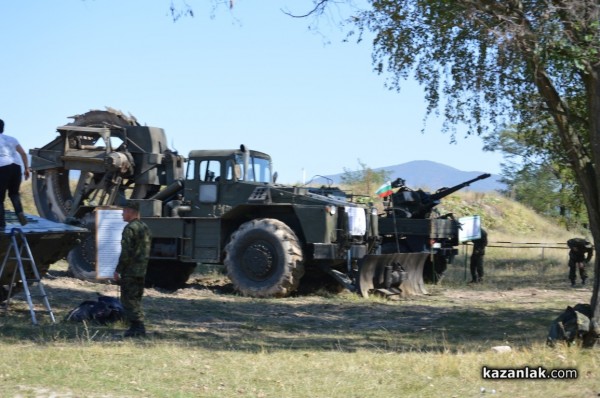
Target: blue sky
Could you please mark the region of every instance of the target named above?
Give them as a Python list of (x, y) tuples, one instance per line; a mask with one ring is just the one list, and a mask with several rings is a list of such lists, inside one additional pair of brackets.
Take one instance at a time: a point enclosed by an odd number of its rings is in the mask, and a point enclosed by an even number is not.
[(285, 16), (282, 7), (301, 14), (310, 5), (309, 1), (277, 1), (237, 0), (232, 11), (223, 6), (212, 13), (207, 0), (186, 0), (195, 10), (195, 18), (184, 18), (174, 23), (169, 15), (170, 0), (21, 0), (0, 2), (0, 47), (2, 54), (0, 66), (0, 118), (6, 122), (6, 134), (15, 136), (26, 150), (44, 145), (56, 137), (55, 127), (69, 122), (68, 116), (110, 106), (136, 116), (141, 123), (165, 129), (171, 146), (186, 156), (191, 149), (237, 148), (241, 144), (271, 154), (280, 182), (295, 183), (317, 174), (324, 175), (359, 169), (358, 161), (375, 168), (419, 160), (437, 161), (464, 171), (500, 172), (501, 154), (483, 152), (480, 138), (457, 136), (458, 144), (450, 144), (450, 135), (440, 133), (441, 120), (431, 119), (424, 125), (425, 105), (421, 88), (413, 82), (407, 81), (400, 93), (385, 89), (385, 77), (372, 71), (370, 41), (343, 43), (344, 33), (326, 19), (321, 21), (318, 34), (308, 29), (309, 21)]

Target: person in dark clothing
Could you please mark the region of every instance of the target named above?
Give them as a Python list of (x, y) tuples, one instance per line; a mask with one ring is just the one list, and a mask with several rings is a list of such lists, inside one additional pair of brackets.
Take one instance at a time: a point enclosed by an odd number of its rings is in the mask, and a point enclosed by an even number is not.
[(123, 220), (128, 222), (122, 233), (121, 252), (114, 276), (114, 280), (119, 282), (121, 286), (121, 302), (125, 311), (125, 316), (130, 328), (124, 333), (124, 337), (142, 337), (146, 335), (144, 320), (144, 312), (142, 306), (142, 298), (144, 291), (145, 278), (150, 251), (151, 236), (148, 226), (140, 220), (139, 203), (129, 201), (123, 210)]
[(30, 174), (27, 155), (16, 138), (4, 134), (4, 121), (0, 119), (0, 229), (4, 229), (6, 225), (4, 203), (7, 193), (13, 205), (14, 210), (21, 225), (27, 224), (27, 220), (24, 214), (19, 192), (22, 179), (21, 167), (19, 162), (22, 162), (24, 169), (23, 173), (26, 181)]
[(587, 265), (593, 256), (593, 247), (590, 242), (585, 239), (579, 238), (572, 238), (567, 241), (567, 244), (570, 249), (569, 254), (569, 260), (568, 264), (569, 268), (569, 278), (571, 282), (571, 286), (576, 286), (577, 270), (579, 270), (579, 275), (581, 279), (582, 285), (585, 285), (587, 278)]
[(478, 283), (483, 281), (484, 271), (483, 266), (485, 251), (485, 249), (488, 244), (487, 236), (487, 232), (481, 227), (481, 233), (480, 238), (472, 241), (473, 245), (473, 249), (472, 254), (470, 260), (470, 267), (472, 278), (471, 283)]

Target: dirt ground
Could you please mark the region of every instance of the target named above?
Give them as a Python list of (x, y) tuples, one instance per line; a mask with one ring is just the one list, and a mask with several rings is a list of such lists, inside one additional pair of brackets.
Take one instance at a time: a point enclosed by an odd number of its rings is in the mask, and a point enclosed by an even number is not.
[[(492, 280), (490, 283), (484, 283), (475, 285), (465, 284), (461, 287), (440, 285), (427, 285), (428, 295), (420, 297), (434, 297), (433, 302), (440, 299), (458, 302), (477, 302), (519, 301), (523, 303), (543, 303), (549, 299), (556, 300), (563, 299), (573, 301), (581, 300), (587, 302), (591, 296), (592, 288), (590, 284), (571, 289), (567, 283), (541, 288), (537, 286), (516, 286), (503, 289), (497, 287)], [(171, 296), (189, 299), (204, 297), (222, 297), (225, 301), (236, 300), (252, 300), (237, 295), (227, 277), (217, 273), (207, 274), (193, 274), (185, 287), (176, 291), (170, 291), (162, 289), (146, 288), (145, 293), (146, 297), (156, 297)], [(73, 294), (82, 296), (99, 294), (116, 295), (119, 287), (109, 282), (91, 282), (79, 280), (70, 276), (66, 270), (66, 265), (62, 262), (53, 266), (44, 278), (44, 285), (58, 289), (55, 293), (57, 298), (62, 301), (61, 293), (66, 293), (65, 299), (73, 298)], [(326, 292), (317, 292), (313, 295), (298, 295), (283, 300), (291, 300), (296, 302), (317, 297), (332, 296)], [(398, 301), (409, 302), (419, 298), (411, 297)], [(342, 296), (347, 293), (343, 291)]]
[[(591, 286), (572, 288), (566, 286), (558, 286), (554, 289), (544, 289), (536, 287), (520, 287), (503, 290), (499, 290), (492, 284), (484, 284), (474, 287), (466, 285), (462, 288), (427, 285), (428, 295), (419, 297), (391, 299), (390, 302), (400, 302), (406, 305), (416, 302), (423, 303), (428, 301), (432, 304), (442, 302), (468, 306), (471, 303), (518, 302), (525, 308), (550, 301), (581, 302), (589, 302), (591, 295)], [(192, 276), (184, 288), (174, 291), (151, 288), (145, 288), (145, 296), (150, 298), (173, 297), (189, 300), (200, 299), (209, 297), (214, 300), (229, 302), (255, 300), (237, 295), (226, 277), (204, 276), (196, 277)], [(66, 271), (51, 271), (44, 280), (44, 285), (52, 289), (54, 299), (61, 303), (70, 302), (77, 305), (77, 297), (84, 299), (92, 299), (98, 294), (113, 296), (118, 295), (118, 286), (110, 283), (97, 283), (79, 280), (68, 275)], [(310, 302), (316, 299), (326, 300), (337, 295), (321, 291), (314, 294), (302, 295), (281, 299), (275, 301), (299, 303)], [(340, 297), (345, 297), (350, 292), (342, 292)], [(270, 302), (274, 300), (264, 300)]]
[[(372, 346), (388, 350), (485, 350), (494, 345), (509, 343), (514, 346), (527, 346), (534, 342), (544, 343), (550, 323), (569, 305), (588, 303), (591, 297), (591, 286), (571, 288), (566, 284), (549, 288), (521, 286), (500, 289), (491, 282), (473, 286), (428, 286), (429, 294), (396, 300), (377, 298), (364, 299), (348, 291), (336, 294), (324, 291), (281, 299), (255, 299), (236, 295), (225, 276), (216, 275), (206, 276), (194, 274), (185, 288), (173, 292), (151, 288), (145, 290), (144, 304), (149, 331), (158, 338), (202, 345), (227, 344), (236, 349), (259, 350), (266, 345), (272, 348), (294, 346), (300, 348), (336, 348), (351, 351)], [(68, 276), (67, 271), (59, 269), (50, 270), (44, 281), (55, 316), (64, 325), (70, 325), (64, 321), (68, 313), (83, 301), (95, 299), (98, 294), (118, 297), (118, 286), (110, 284), (86, 282)], [(26, 321), (28, 313), (22, 295), (18, 293), (8, 309)], [(95, 333), (100, 336), (114, 332), (111, 327), (99, 326)]]

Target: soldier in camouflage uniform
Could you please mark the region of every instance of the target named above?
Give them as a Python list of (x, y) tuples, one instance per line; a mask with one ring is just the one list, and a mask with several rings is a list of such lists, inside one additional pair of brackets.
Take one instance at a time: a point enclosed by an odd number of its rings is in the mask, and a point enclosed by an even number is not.
[(567, 241), (567, 244), (570, 249), (569, 254), (569, 260), (568, 264), (569, 268), (569, 278), (571, 281), (571, 286), (576, 287), (577, 270), (579, 270), (582, 285), (585, 285), (587, 277), (588, 277), (586, 268), (593, 255), (593, 247), (590, 242), (582, 238), (572, 238)]
[(148, 226), (139, 219), (139, 203), (129, 201), (123, 210), (123, 220), (128, 222), (122, 233), (121, 252), (114, 276), (115, 281), (119, 281), (121, 286), (121, 301), (125, 311), (125, 316), (130, 326), (123, 337), (134, 337), (145, 336), (144, 315), (141, 301), (143, 296), (145, 279), (150, 250), (151, 235)]
[(488, 243), (487, 232), (481, 227), (481, 234), (480, 238), (472, 241), (473, 245), (473, 249), (472, 254), (470, 260), (470, 267), (472, 278), (471, 283), (478, 283), (483, 282), (484, 271), (483, 267), (484, 261), (485, 249)]

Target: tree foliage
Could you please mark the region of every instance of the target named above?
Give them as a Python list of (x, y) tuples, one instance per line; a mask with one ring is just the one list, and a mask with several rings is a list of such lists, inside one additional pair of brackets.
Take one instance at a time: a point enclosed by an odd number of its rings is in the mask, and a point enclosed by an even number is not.
[(575, 226), (588, 225), (587, 215), (578, 186), (570, 169), (565, 167), (564, 160), (548, 143), (553, 137), (542, 129), (535, 131), (520, 131), (513, 129), (505, 129), (498, 134), (486, 137), (486, 145), (488, 149), (503, 152), (506, 161), (502, 166), (502, 181), (507, 187), (503, 193), (515, 200), (528, 206), (537, 212), (556, 219), (568, 229)]
[(586, 226), (588, 222), (584, 206), (577, 186), (570, 183), (571, 179), (563, 177), (561, 171), (555, 168), (552, 164), (546, 163), (539, 164), (535, 163), (527, 163), (523, 165), (504, 164), (502, 172), (503, 176), (502, 180), (508, 187), (503, 193), (507, 196), (533, 209), (538, 213), (554, 219), (568, 230), (578, 226)]

